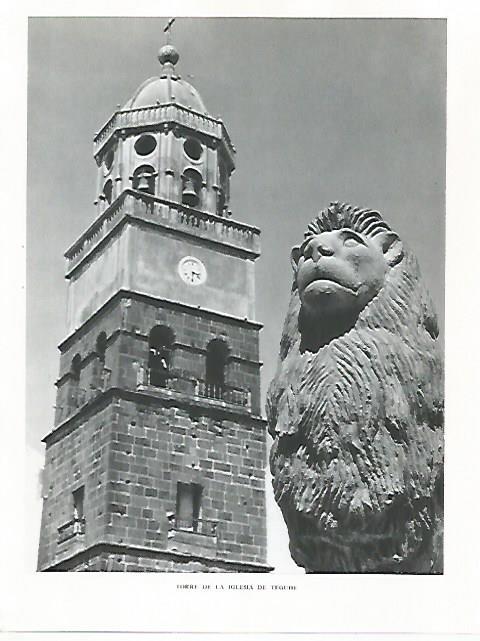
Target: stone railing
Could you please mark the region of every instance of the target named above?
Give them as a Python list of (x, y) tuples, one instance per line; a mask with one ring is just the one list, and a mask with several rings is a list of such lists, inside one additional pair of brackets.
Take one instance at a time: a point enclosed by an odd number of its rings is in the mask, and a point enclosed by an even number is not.
[(251, 408), (251, 392), (228, 385), (216, 385), (194, 378), (187, 378), (171, 372), (166, 375), (162, 385), (150, 385), (151, 374), (149, 368), (139, 367), (137, 371), (137, 389), (147, 387), (154, 389), (162, 390), (163, 389), (188, 395), (193, 397), (209, 399), (231, 405), (240, 406), (250, 410)]
[(251, 392), (247, 390), (243, 390), (226, 385), (221, 385), (208, 383), (202, 380), (198, 380), (195, 391), (196, 396), (222, 401), (227, 403), (244, 407), (251, 410)]
[(218, 139), (223, 139), (228, 150), (233, 157), (235, 149), (222, 121), (205, 114), (195, 111), (175, 103), (168, 103), (132, 109), (116, 111), (101, 129), (94, 137), (94, 156), (98, 154), (113, 133), (118, 130), (171, 123), (191, 128)]
[(185, 519), (180, 518), (175, 514), (169, 513), (167, 517), (169, 525), (169, 529), (179, 530), (185, 532), (190, 532), (216, 537), (217, 532), (218, 521), (197, 518)]
[(99, 243), (120, 220), (127, 204), (126, 191), (121, 196), (112, 203), (88, 228), (80, 237), (64, 254), (68, 262), (68, 270), (78, 262), (94, 247)]
[(93, 248), (97, 246), (122, 219), (127, 214), (173, 229), (187, 231), (196, 236), (215, 240), (259, 255), (260, 245), (259, 236), (260, 232), (258, 228), (227, 218), (188, 207), (184, 205), (133, 190), (127, 189), (96, 220), (65, 253), (68, 262), (67, 275)]
[(86, 521), (84, 516), (80, 518), (74, 518), (67, 522), (57, 528), (58, 537), (57, 539), (58, 543), (62, 543), (79, 535), (85, 534)]

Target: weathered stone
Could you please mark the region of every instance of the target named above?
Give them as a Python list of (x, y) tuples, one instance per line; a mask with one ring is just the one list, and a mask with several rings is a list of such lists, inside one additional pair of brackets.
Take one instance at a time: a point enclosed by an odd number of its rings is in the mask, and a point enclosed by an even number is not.
[(436, 318), (415, 259), (377, 212), (334, 203), (309, 225), (302, 245), (291, 250), (295, 277), (281, 341), (278, 369), (267, 396), (267, 414), (270, 433), (274, 440), (270, 460), (275, 496), (289, 529), (291, 557), (309, 573), (333, 572), (442, 573), (443, 565), (443, 373)]

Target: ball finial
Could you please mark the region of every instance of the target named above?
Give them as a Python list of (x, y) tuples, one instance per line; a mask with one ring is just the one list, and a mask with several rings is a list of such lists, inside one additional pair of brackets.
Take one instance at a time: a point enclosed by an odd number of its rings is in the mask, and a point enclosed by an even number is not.
[(174, 46), (170, 44), (166, 44), (159, 49), (158, 55), (158, 59), (161, 65), (166, 65), (164, 64), (170, 63), (174, 65), (178, 62), (179, 58), (179, 54), (177, 50)]

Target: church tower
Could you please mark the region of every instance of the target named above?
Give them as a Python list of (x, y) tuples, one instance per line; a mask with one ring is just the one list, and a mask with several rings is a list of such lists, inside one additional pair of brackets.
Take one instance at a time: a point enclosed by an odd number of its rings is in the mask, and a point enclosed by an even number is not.
[(177, 74), (178, 51), (169, 43), (159, 50), (160, 75), (144, 82), (122, 109), (116, 111), (94, 138), (94, 157), (98, 167), (96, 219), (66, 252), (68, 289), (66, 337), (60, 345), (60, 367), (54, 427), (44, 439), (46, 450), (38, 570), (45, 571), (266, 572), (272, 569), (266, 562), (266, 516), (265, 493), (266, 431), (260, 408), (259, 324), (254, 319), (254, 264), (259, 255), (259, 229), (233, 219), (229, 207), (229, 183), (235, 167), (235, 149), (222, 121), (209, 115), (199, 93)]

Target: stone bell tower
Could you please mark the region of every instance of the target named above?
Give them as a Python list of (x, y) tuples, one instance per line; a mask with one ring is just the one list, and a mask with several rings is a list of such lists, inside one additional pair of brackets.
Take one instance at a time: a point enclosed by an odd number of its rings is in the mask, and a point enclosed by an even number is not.
[(259, 324), (254, 320), (254, 264), (259, 255), (259, 229), (232, 219), (229, 207), (229, 185), (236, 153), (223, 122), (209, 115), (199, 93), (176, 72), (179, 53), (169, 43), (159, 50), (160, 75), (144, 82), (121, 110), (117, 110), (94, 138), (94, 155), (98, 168), (96, 219), (66, 252), (68, 289), (67, 335), (59, 347), (61, 355), (55, 421), (52, 431), (45, 437), (46, 453), (38, 569), (47, 571), (266, 572), (272, 569), (266, 562), (266, 522), (265, 499), (266, 429), (260, 410)]

